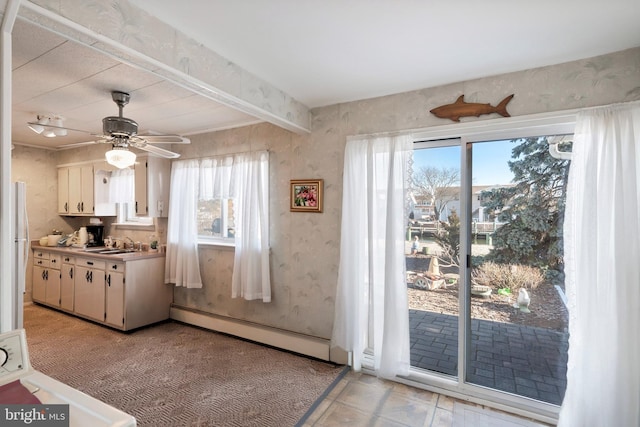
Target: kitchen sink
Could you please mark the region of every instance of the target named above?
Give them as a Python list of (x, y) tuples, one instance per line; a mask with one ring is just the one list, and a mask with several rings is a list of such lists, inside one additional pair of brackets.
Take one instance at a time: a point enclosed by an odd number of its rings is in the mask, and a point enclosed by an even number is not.
[(115, 249), (117, 248), (112, 249), (104, 247), (99, 247), (95, 248), (90, 248), (84, 249), (84, 252), (94, 253), (101, 254), (122, 254), (134, 252), (134, 250), (130, 249)]
[(107, 249), (96, 253), (103, 254), (121, 254), (130, 253), (134, 252), (134, 250), (126, 249)]

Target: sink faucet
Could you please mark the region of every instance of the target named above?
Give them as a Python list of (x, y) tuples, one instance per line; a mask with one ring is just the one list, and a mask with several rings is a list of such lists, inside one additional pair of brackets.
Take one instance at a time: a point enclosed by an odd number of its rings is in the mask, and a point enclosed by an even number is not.
[(123, 238), (123, 242), (125, 249), (129, 249), (127, 248), (127, 243), (124, 243), (124, 240), (128, 240), (130, 243), (131, 247), (130, 249), (134, 249), (135, 243), (130, 237), (126, 236)]

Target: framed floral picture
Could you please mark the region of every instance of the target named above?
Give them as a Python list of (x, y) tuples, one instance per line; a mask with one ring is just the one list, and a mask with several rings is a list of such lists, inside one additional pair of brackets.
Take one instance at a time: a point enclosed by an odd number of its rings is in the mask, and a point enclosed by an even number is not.
[(297, 212), (316, 212), (321, 213), (323, 209), (323, 181), (321, 178), (316, 180), (291, 180), (290, 187), (291, 201), (290, 210)]

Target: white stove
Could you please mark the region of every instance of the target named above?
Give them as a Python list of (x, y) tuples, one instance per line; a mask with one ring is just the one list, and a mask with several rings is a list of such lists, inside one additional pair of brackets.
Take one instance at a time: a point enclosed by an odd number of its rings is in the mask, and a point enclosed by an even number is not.
[[(69, 404), (69, 427), (99, 426), (128, 427), (136, 427), (136, 421), (134, 417), (119, 410), (84, 393), (60, 382), (33, 369), (30, 364), (24, 328), (0, 334), (0, 389), (18, 380), (23, 388), (17, 385), (23, 393), (32, 394), (44, 405)], [(0, 390), (0, 404), (16, 404), (11, 399), (15, 399), (15, 395), (3, 394)], [(4, 421), (0, 413), (0, 425)]]

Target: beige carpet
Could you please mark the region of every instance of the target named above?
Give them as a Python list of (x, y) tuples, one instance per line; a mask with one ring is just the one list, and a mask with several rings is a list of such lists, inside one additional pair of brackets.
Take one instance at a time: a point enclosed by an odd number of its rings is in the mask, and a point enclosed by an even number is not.
[(344, 368), (213, 332), (171, 321), (129, 333), (123, 333), (40, 306), (25, 306), (24, 321), (31, 363), (35, 369), (135, 416), (140, 426), (294, 426), (340, 374)]

